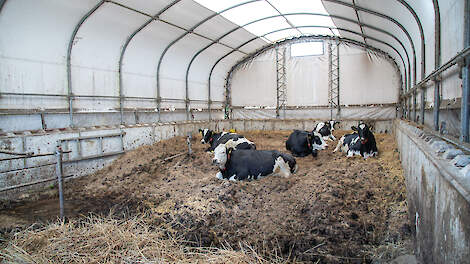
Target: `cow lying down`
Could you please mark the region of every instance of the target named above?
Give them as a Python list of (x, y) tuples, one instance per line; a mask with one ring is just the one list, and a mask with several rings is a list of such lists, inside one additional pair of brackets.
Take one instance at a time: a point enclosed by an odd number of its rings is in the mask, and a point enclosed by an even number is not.
[(359, 155), (366, 159), (369, 157), (378, 155), (378, 150), (376, 144), (375, 138), (373, 134), (365, 123), (360, 123), (356, 129), (355, 125), (350, 128), (356, 132), (342, 136), (333, 152), (335, 152), (339, 150), (347, 153), (347, 157), (351, 157), (354, 155)]
[(203, 144), (207, 143), (211, 145), (205, 150), (207, 151), (214, 151), (215, 149), (219, 144), (223, 144), (227, 142), (228, 140), (232, 139), (236, 141), (239, 140), (237, 146), (238, 144), (242, 144), (244, 145), (238, 148), (251, 149), (256, 149), (256, 145), (252, 142), (246, 139), (244, 136), (234, 133), (223, 132), (215, 133), (211, 130), (207, 129), (199, 129), (199, 133), (200, 132), (202, 136), (201, 143)]
[(288, 140), (286, 142), (286, 149), (290, 151), (294, 157), (304, 157), (308, 155), (312, 154), (313, 157), (316, 157), (319, 150), (325, 149), (326, 145), (321, 135), (317, 132), (311, 132), (298, 130), (294, 130), (289, 136)]
[(336, 139), (332, 133), (333, 130), (334, 132), (334, 126), (340, 122), (338, 122), (333, 120), (329, 120), (331, 121), (321, 122), (315, 125), (314, 131), (320, 133), (324, 140), (329, 140), (333, 141), (336, 140)]
[(289, 154), (285, 154), (274, 150), (265, 150), (243, 149), (233, 148), (233, 140), (229, 140), (226, 144), (219, 144), (214, 151), (213, 163), (219, 167), (219, 171), (216, 176), (218, 179), (239, 180), (256, 180), (270, 175), (277, 176), (288, 177), (297, 170), (297, 166), (295, 158)]

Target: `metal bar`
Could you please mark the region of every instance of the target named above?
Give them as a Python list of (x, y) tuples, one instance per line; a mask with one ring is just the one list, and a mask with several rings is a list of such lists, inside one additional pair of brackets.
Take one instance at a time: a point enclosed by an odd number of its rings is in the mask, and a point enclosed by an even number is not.
[[(177, 42), (190, 33), (193, 33), (194, 30), (204, 23), (213, 18), (227, 11), (240, 6), (261, 0), (251, 0), (251, 1), (240, 3), (225, 9), (219, 12), (212, 14), (201, 21), (179, 36), (167, 45), (160, 56), (157, 66), (156, 77), (156, 82), (157, 98), (161, 97), (160, 96), (160, 71), (162, 62), (165, 55), (170, 48)], [(189, 94), (187, 85), (185, 91), (187, 120), (189, 120), (189, 110), (188, 106)], [(160, 112), (160, 103), (157, 106), (158, 111)]]
[[(360, 28), (361, 33), (364, 35), (364, 31), (361, 23), (360, 20), (357, 8), (356, 7), (355, 0), (352, 0), (353, 8), (355, 12), (358, 23), (358, 24)], [(364, 43), (368, 44), (367, 43), (365, 36), (364, 38), (363, 36)]]
[[(403, 25), (393, 18), (379, 12), (378, 12), (362, 7), (356, 5), (355, 7), (357, 10), (365, 12), (385, 19), (392, 22), (393, 23), (399, 27), (405, 34), (411, 46), (413, 53), (413, 76), (414, 78), (413, 83), (415, 86), (416, 82), (416, 54), (415, 50), (414, 43), (409, 33)], [(330, 2), (352, 8), (354, 8), (353, 4), (343, 2), (338, 0), (324, 0), (322, 1)]]
[(24, 153), (14, 152), (6, 150), (0, 150), (0, 153), (5, 154), (11, 155), (24, 156), (30, 156), (34, 154), (34, 152), (28, 152)]
[[(244, 58), (231, 68), (226, 79), (226, 89), (230, 89), (229, 88), (229, 83), (233, 70), (239, 65), (243, 64), (251, 58), (263, 52), (268, 49), (272, 48), (275, 44), (272, 44), (261, 49), (254, 53), (249, 57)], [(382, 51), (367, 44), (352, 40), (344, 38), (338, 38), (343, 41), (349, 42), (372, 50), (377, 51), (383, 54), (387, 54)], [(394, 47), (387, 43), (378, 39), (372, 38), (374, 37), (366, 36), (369, 38), (376, 41), (388, 46), (396, 52), (401, 59), (405, 70), (406, 68), (405, 63), (400, 53)], [(211, 77), (214, 69), (219, 62), (223, 59), (235, 51), (229, 52), (217, 60), (214, 64), (209, 74), (208, 83), (210, 87), (211, 81)], [(229, 98), (230, 100), (230, 91), (228, 90), (226, 92), (226, 105), (230, 105)], [(255, 37), (240, 45), (239, 48), (245, 45), (254, 40), (258, 39), (260, 37)], [(336, 28), (337, 29), (346, 31), (357, 35), (361, 35), (360, 33), (346, 29)], [(315, 38), (334, 39), (339, 39), (335, 37), (326, 36), (318, 36)], [(289, 29), (291, 28), (287, 28), (285, 29), (281, 29), (269, 32), (263, 35), (264, 36), (271, 33)], [(302, 26), (301, 28), (305, 27), (305, 28), (309, 27), (330, 28), (325, 26)], [(294, 41), (297, 39), (287, 40), (290, 41)], [(405, 77), (406, 75), (406, 69), (405, 71)]]
[[(425, 48), (425, 39), (424, 32), (421, 21), (420, 21), (419, 17), (415, 11), (406, 1), (402, 0), (396, 0), (400, 3), (409, 10), (409, 11), (413, 16), (415, 20), (419, 30), (421, 39), (421, 81), (424, 77), (425, 79), (426, 69), (426, 63)], [(426, 104), (425, 99), (425, 91), (424, 89), (421, 93), (421, 124), (424, 124), (425, 120), (425, 108)]]
[(41, 122), (41, 127), (44, 131), (45, 129), (46, 131), (47, 127), (45, 120), (45, 116), (43, 112), (41, 114), (40, 112)]
[(77, 159), (74, 159), (63, 161), (64, 164), (67, 163), (77, 162), (87, 160), (101, 158), (118, 155), (125, 153), (125, 151), (117, 151), (113, 152), (108, 152), (106, 153), (93, 155), (81, 157)]
[(283, 13), (278, 10), (269, 0), (265, 0), (267, 3), (281, 15), (292, 29), (296, 30), (301, 34), (299, 35), (304, 35), (297, 27), (292, 24), (294, 23), (291, 23), (287, 17), (283, 16)]
[[(440, 27), (440, 14), (438, 0), (433, 0), (435, 23), (435, 69), (440, 68), (441, 62), (441, 50), (440, 44), (441, 40)], [(440, 99), (440, 82), (438, 74), (435, 74), (436, 77), (434, 93), (434, 107), (433, 111), (434, 121), (434, 130), (439, 131), (439, 121)]]
[(132, 33), (126, 40), (121, 50), (118, 67), (119, 88), (120, 104), (121, 120), (121, 124), (123, 124), (123, 104), (122, 100), (123, 94), (122, 70), (122, 64), (124, 56), (125, 53), (129, 44), (134, 37), (143, 29), (152, 22), (158, 19), (161, 14), (162, 14), (171, 7), (177, 3), (181, 1), (182, 0), (175, 0), (165, 7), (158, 12)]
[(54, 165), (56, 165), (56, 162), (52, 163), (48, 163), (34, 166), (27, 167), (16, 169), (9, 170), (5, 171), (1, 171), (0, 174), (7, 173), (9, 173), (19, 171), (33, 169), (49, 166)]
[[(46, 156), (53, 156), (56, 154), (54, 153), (45, 153), (41, 154), (35, 154), (30, 156), (24, 157), (25, 156), (16, 157), (6, 158), (2, 158), (1, 157), (0, 162), (3, 161), (15, 160), (27, 158), (43, 157)], [(70, 151), (66, 152), (66, 151), (61, 152), (64, 153), (68, 153), (72, 151)]]
[(64, 208), (63, 189), (63, 185), (62, 178), (63, 174), (62, 157), (62, 149), (60, 145), (57, 146), (56, 154), (55, 154), (57, 158), (56, 171), (57, 179), (58, 183), (59, 197), (59, 202), (60, 216), (61, 220), (64, 220)]
[(1, 12), (7, 0), (0, 0), (0, 12)]
[(405, 97), (409, 97), (414, 90), (420, 88), (424, 89), (425, 84), (429, 81), (434, 80), (442, 73), (451, 67), (459, 63), (459, 61), (470, 55), (470, 47), (466, 47), (466, 48), (458, 53), (444, 64), (442, 66), (438, 67), (425, 78), (422, 80), (414, 87), (409, 91), (402, 96)]
[[(32, 182), (23, 184), (16, 185), (0, 189), (0, 192), (3, 192), (20, 188), (26, 187), (43, 183), (57, 180), (57, 177), (50, 177), (52, 178), (47, 178), (45, 179)], [(66, 179), (74, 176), (76, 175), (69, 175), (62, 177), (62, 179)], [(54, 164), (56, 164), (55, 162)]]
[[(137, 13), (144, 16), (151, 18), (153, 16), (149, 14), (136, 9), (117, 2), (110, 0), (105, 0), (108, 2), (116, 5), (126, 9)], [(184, 31), (188, 31), (188, 29), (182, 27), (165, 20), (159, 18), (158, 20), (161, 22), (169, 25), (182, 30)], [(206, 36), (195, 32), (190, 32), (193, 34), (202, 38), (206, 39), (210, 41), (212, 41), (214, 40)], [(232, 48), (228, 45), (221, 43), (221, 45), (222, 45), (230, 49)], [(263, 1), (261, 0), (251, 0), (254, 1)]]
[(103, 135), (85, 136), (74, 137), (72, 138), (62, 139), (58, 140), (62, 142), (67, 141), (74, 141), (78, 140), (93, 139), (99, 138), (112, 137), (117, 137), (122, 135), (126, 133), (125, 132), (121, 132), (119, 133), (115, 133)]
[[(362, 24), (363, 26), (368, 27), (382, 33), (388, 35), (396, 40), (400, 44), (404, 51), (408, 60), (408, 72), (410, 72), (410, 66), (408, 53), (402, 42), (396, 37), (392, 34), (388, 32), (374, 26), (366, 24)], [(297, 15), (309, 15), (318, 16), (331, 17), (347, 21), (353, 23), (357, 24), (358, 22), (354, 20), (344, 17), (324, 14), (299, 12), (300, 13), (292, 13), (284, 14), (284, 16)], [(216, 62), (214, 65), (217, 65), (220, 61), (222, 59), (226, 57), (234, 52), (243, 46), (252, 41), (258, 39), (254, 38), (244, 43), (235, 49), (229, 52)], [(399, 56), (403, 60), (401, 55), (394, 47), (387, 43), (378, 39), (365, 35), (370, 39), (384, 44), (396, 51)], [(257, 22), (266, 19), (277, 17), (281, 15), (275, 15), (259, 19), (249, 23)], [(348, 29), (344, 29), (335, 27), (335, 29), (346, 31), (355, 34), (362, 36), (360, 33), (355, 32)], [(323, 28), (331, 28), (324, 26), (299, 26), (298, 28), (316, 27)], [(261, 38), (268, 34), (288, 29), (280, 29), (278, 30), (272, 31), (257, 38)], [(209, 78), (209, 87), (210, 85), (210, 81), (213, 70), (210, 71)], [(414, 45), (412, 45), (413, 49), (413, 54), (415, 54), (414, 49)], [(408, 81), (408, 88), (410, 84), (409, 80)], [(406, 66), (404, 66), (404, 70), (406, 70)], [(236, 63), (240, 65), (240, 62)], [(406, 77), (406, 71), (404, 76)], [(410, 78), (408, 74), (408, 78)]]
[[(462, 74), (462, 88), (461, 111), (461, 131), (460, 140), (463, 142), (469, 142), (469, 127), (470, 111), (469, 107), (470, 101), (470, 57), (465, 57), (465, 63)], [(464, 47), (470, 47), (470, 0), (465, 0), (464, 29)]]
[(78, 32), (83, 23), (99, 8), (107, 1), (103, 0), (99, 1), (94, 7), (83, 16), (75, 27), (73, 31), (68, 44), (67, 53), (67, 88), (69, 99), (69, 109), (70, 127), (74, 127), (73, 116), (73, 110), (72, 97), (73, 93), (71, 70), (71, 55), (72, 51), (73, 43)]

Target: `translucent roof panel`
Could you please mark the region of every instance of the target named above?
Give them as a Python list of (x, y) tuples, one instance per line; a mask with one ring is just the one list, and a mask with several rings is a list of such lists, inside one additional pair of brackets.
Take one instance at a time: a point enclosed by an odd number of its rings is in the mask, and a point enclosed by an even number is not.
[[(315, 34), (312, 29), (305, 32), (294, 27), (301, 26), (320, 25), (334, 28), (335, 26), (324, 7), (321, 0), (292, 0), (288, 1), (278, 0), (243, 0), (245, 1), (237, 0), (226, 1), (214, 0), (195, 0), (196, 2), (216, 12), (221, 12), (221, 15), (239, 26), (244, 26), (246, 30), (258, 36), (263, 36), (272, 31), (279, 30), (279, 31), (267, 35), (263, 39), (270, 42), (301, 35), (305, 33)], [(338, 30), (325, 30), (319, 29), (317, 34), (328, 35), (339, 35)], [(268, 17), (273, 17), (268, 19), (251, 24), (251, 22)], [(322, 14), (327, 16), (312, 15), (307, 13)], [(229, 7), (236, 6), (232, 8)]]

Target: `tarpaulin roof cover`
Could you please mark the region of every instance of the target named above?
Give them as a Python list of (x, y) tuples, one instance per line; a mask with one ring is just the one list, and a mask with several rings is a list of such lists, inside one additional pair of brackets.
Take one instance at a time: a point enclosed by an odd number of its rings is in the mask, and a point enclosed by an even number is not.
[[(464, 1), (460, 0), (298, 0), (232, 0), (228, 1), (192, 0), (88, 0), (74, 1), (52, 0), (0, 0), (0, 85), (2, 93), (49, 94), (75, 96), (73, 101), (53, 97), (1, 99), (1, 109), (72, 108), (102, 111), (116, 109), (116, 101), (101, 100), (98, 105), (95, 99), (77, 97), (87, 95), (112, 96), (126, 100), (120, 100), (120, 108), (154, 107), (155, 100), (161, 108), (169, 105), (199, 107), (206, 106), (209, 101), (213, 108), (220, 108), (224, 100), (224, 82), (227, 74), (237, 62), (269, 44), (287, 38), (308, 35), (327, 35), (352, 40), (382, 51), (394, 59), (400, 70), (405, 90), (418, 82), (444, 62), (463, 49)], [(453, 76), (442, 85), (442, 98), (461, 97), (459, 77)], [(442, 29), (440, 40), (441, 51), (438, 63), (435, 48), (435, 11), (438, 6), (440, 13), (440, 25)], [(429, 92), (426, 96), (429, 102), (432, 98)]]

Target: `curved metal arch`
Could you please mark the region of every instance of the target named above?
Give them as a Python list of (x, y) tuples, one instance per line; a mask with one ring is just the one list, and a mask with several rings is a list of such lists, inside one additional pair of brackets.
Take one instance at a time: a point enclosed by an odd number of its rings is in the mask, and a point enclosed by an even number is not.
[[(424, 31), (420, 20), (419, 17), (413, 8), (407, 3), (403, 0), (397, 0), (398, 2), (408, 9), (408, 10), (413, 16), (417, 24), (420, 33), (421, 41), (421, 80), (425, 78), (425, 70), (426, 66), (425, 61), (426, 63), (425, 52), (425, 40)], [(422, 91), (421, 96), (421, 123), (424, 124), (425, 112), (425, 96), (424, 91)], [(417, 120), (416, 119), (416, 103), (417, 99), (416, 96), (416, 92), (414, 92), (413, 100), (413, 104), (414, 112), (413, 117), (414, 121), (419, 121)]]
[[(236, 67), (241, 64), (245, 62), (253, 57), (274, 47), (275, 46), (288, 41), (292, 41), (300, 39), (301, 37), (293, 40), (289, 39), (266, 46), (242, 60), (232, 67), (228, 74), (227, 81), (227, 83), (230, 78), (231, 74)], [(387, 53), (377, 48), (371, 46), (365, 43), (360, 42), (345, 38), (341, 38), (330, 36), (317, 36), (315, 38), (330, 39), (338, 39), (350, 42), (356, 45), (364, 47), (378, 52), (383, 54), (387, 54), (391, 58)], [(391, 48), (397, 53), (401, 60), (404, 68), (405, 79), (406, 81), (406, 67), (403, 58), (396, 48), (385, 42), (372, 37), (366, 36), (370, 39), (384, 44)], [(230, 52), (222, 57), (215, 63), (211, 69), (208, 80), (209, 92), (209, 103), (210, 101), (210, 86), (212, 73), (216, 65), (223, 59), (235, 51)], [(266, 33), (262, 36), (281, 31), (290, 29), (289, 27), (284, 29), (280, 29)], [(331, 28), (333, 27), (319, 26), (302, 26), (298, 28), (316, 27), (321, 28)], [(239, 48), (256, 39), (260, 37), (256, 37), (246, 42), (239, 46)], [(347, 29), (344, 30), (357, 35), (361, 35), (363, 34)], [(228, 90), (226, 93), (226, 105), (228, 104), (229, 96), (230, 96)], [(228, 84), (226, 84), (227, 90), (228, 88)], [(309, 36), (311, 38), (316, 36)], [(395, 62), (396, 67), (398, 67)], [(306, 36), (303, 37), (307, 38)], [(409, 63), (409, 57), (408, 60)]]
[(68, 43), (66, 63), (67, 73), (67, 87), (69, 103), (69, 111), (70, 123), (70, 127), (74, 128), (73, 117), (73, 107), (72, 103), (73, 97), (72, 98), (73, 92), (73, 90), (71, 76), (71, 56), (72, 52), (73, 42), (80, 28), (87, 19), (108, 0), (102, 0), (99, 2), (80, 19), (76, 26), (75, 26)]
[[(332, 17), (354, 23), (359, 25), (360, 23), (354, 20), (344, 17), (335, 15), (330, 15), (318, 13), (307, 13), (304, 12), (300, 13), (289, 13), (277, 15), (270, 16), (254, 20), (247, 23), (239, 26), (229, 31), (223, 35), (207, 45), (196, 53), (193, 56), (186, 70), (185, 80), (186, 90), (187, 92), (189, 88), (189, 71), (192, 64), (198, 55), (208, 48), (217, 43), (223, 38), (239, 29), (243, 28), (249, 25), (265, 20), (278, 17), (284, 17), (294, 15), (308, 15), (317, 16)], [(366, 24), (362, 24), (363, 26), (368, 27), (372, 29), (392, 37), (394, 39), (398, 42), (403, 49), (407, 57), (408, 67), (408, 72), (410, 72), (410, 65), (409, 56), (407, 50), (401, 41), (392, 34), (388, 32), (370, 25)], [(405, 73), (405, 88), (407, 83), (406, 76), (407, 76)], [(239, 49), (239, 47), (231, 51), (233, 52)], [(326, 28), (332, 29), (332, 27), (323, 27)], [(344, 31), (349, 31), (344, 29), (340, 29)], [(406, 72), (406, 68), (404, 65), (404, 69)], [(410, 81), (408, 80), (408, 86)], [(301, 28), (302, 26), (296, 27)]]
[[(370, 27), (373, 29), (388, 35), (395, 39), (402, 47), (406, 55), (408, 64), (408, 72), (411, 73), (410, 66), (409, 56), (406, 49), (399, 39), (392, 34), (388, 32), (378, 28), (371, 26)], [(213, 71), (215, 67), (221, 60), (237, 50), (241, 47), (254, 40), (261, 37), (256, 37), (244, 43), (240, 46), (225, 55), (214, 64), (209, 75), (209, 90), (210, 88), (210, 79)], [(384, 44), (389, 46), (397, 52), (400, 57), (402, 56), (396, 49), (389, 44), (381, 40), (376, 39), (368, 36), (368, 38)], [(330, 15), (311, 13), (288, 13), (290, 14), (283, 14), (287, 16), (290, 15), (297, 15), (301, 14), (306, 15), (313, 15), (328, 16)], [(410, 82), (409, 75), (407, 76), (405, 71), (405, 86), (409, 86)], [(338, 16), (333, 16), (339, 19), (343, 19), (352, 23), (357, 23), (356, 21)], [(351, 33), (360, 35), (360, 33), (352, 32), (348, 29), (340, 29)], [(278, 31), (274, 31), (263, 35), (264, 36)], [(404, 64), (404, 69), (406, 72), (406, 67)], [(367, 27), (370, 25), (362, 24)], [(406, 80), (408, 79), (408, 85), (406, 81)], [(271, 17), (276, 17), (275, 15)], [(266, 18), (272, 18), (268, 17)]]
[[(400, 40), (392, 34), (388, 32), (373, 26), (366, 24), (362, 24), (363, 26), (368, 27), (372, 29), (387, 35), (391, 37), (397, 41), (403, 49), (406, 55), (408, 64), (408, 72), (411, 72), (410, 65), (409, 55), (406, 48)], [(344, 20), (352, 23), (359, 24), (355, 20), (335, 15), (329, 15), (317, 13), (288, 13), (282, 15), (282, 16), (297, 15), (314, 15), (319, 16), (332, 17)], [(188, 80), (189, 68), (196, 57), (203, 51), (217, 42), (214, 41), (202, 49), (194, 55), (189, 64), (186, 73), (186, 90), (188, 90)], [(217, 41), (229, 34), (241, 28), (250, 24), (258, 22), (263, 20), (281, 16), (281, 15), (275, 15), (252, 21), (244, 25), (238, 27), (232, 30), (220, 37)], [(410, 86), (410, 76), (406, 74), (406, 67), (404, 64), (405, 78), (405, 87)], [(393, 47), (387, 43), (377, 39), (368, 36), (368, 38), (385, 44), (389, 46), (395, 50), (401, 58), (401, 54)], [(218, 60), (211, 70), (209, 78), (209, 91), (210, 89), (210, 77), (215, 66), (219, 62)], [(241, 46), (239, 46), (226, 55), (225, 57), (238, 50)], [(255, 38), (250, 40), (246, 43), (242, 44), (242, 46), (252, 41), (260, 37)], [(349, 32), (354, 33), (347, 29), (340, 29)], [(210, 96), (210, 91), (208, 92), (209, 96)], [(210, 103), (210, 97), (209, 99), (209, 105)], [(356, 34), (358, 32), (353, 32)], [(328, 27), (324, 27), (327, 28), (332, 28)], [(210, 105), (209, 108), (210, 111)]]
[[(169, 49), (171, 47), (177, 42), (188, 34), (192, 32), (201, 25), (211, 19), (227, 11), (240, 6), (251, 3), (260, 1), (262, 0), (252, 0), (245, 2), (229, 7), (218, 12), (215, 12), (206, 18), (199, 22), (167, 45), (160, 56), (157, 67), (156, 78), (157, 101), (157, 109), (160, 114), (160, 106), (161, 102), (160, 93), (160, 72), (161, 64), (166, 53)], [(187, 119), (189, 119), (189, 114), (188, 109), (189, 103), (188, 92), (186, 89), (186, 97), (185, 102), (186, 100)]]
[[(120, 101), (120, 120), (122, 125), (123, 123), (123, 104), (122, 99), (123, 95), (122, 86), (123, 88), (122, 77), (122, 64), (124, 56), (125, 53), (129, 44), (134, 37), (142, 30), (166, 11), (170, 8), (182, 0), (175, 0), (163, 8), (159, 11), (142, 25), (133, 32), (126, 40), (121, 50), (118, 67), (118, 82), (119, 88), (118, 86)], [(160, 115), (160, 111), (158, 114)]]
[(412, 39), (408, 32), (403, 25), (391, 17), (388, 16), (379, 12), (368, 9), (357, 5), (353, 6), (352, 4), (347, 3), (337, 0), (321, 0), (324, 1), (329, 2), (341, 5), (346, 6), (353, 9), (356, 8), (357, 10), (365, 12), (385, 19), (390, 21), (396, 25), (404, 32), (412, 46), (413, 56), (413, 63), (414, 67), (413, 72), (413, 85), (416, 85), (416, 54), (413, 40)]

